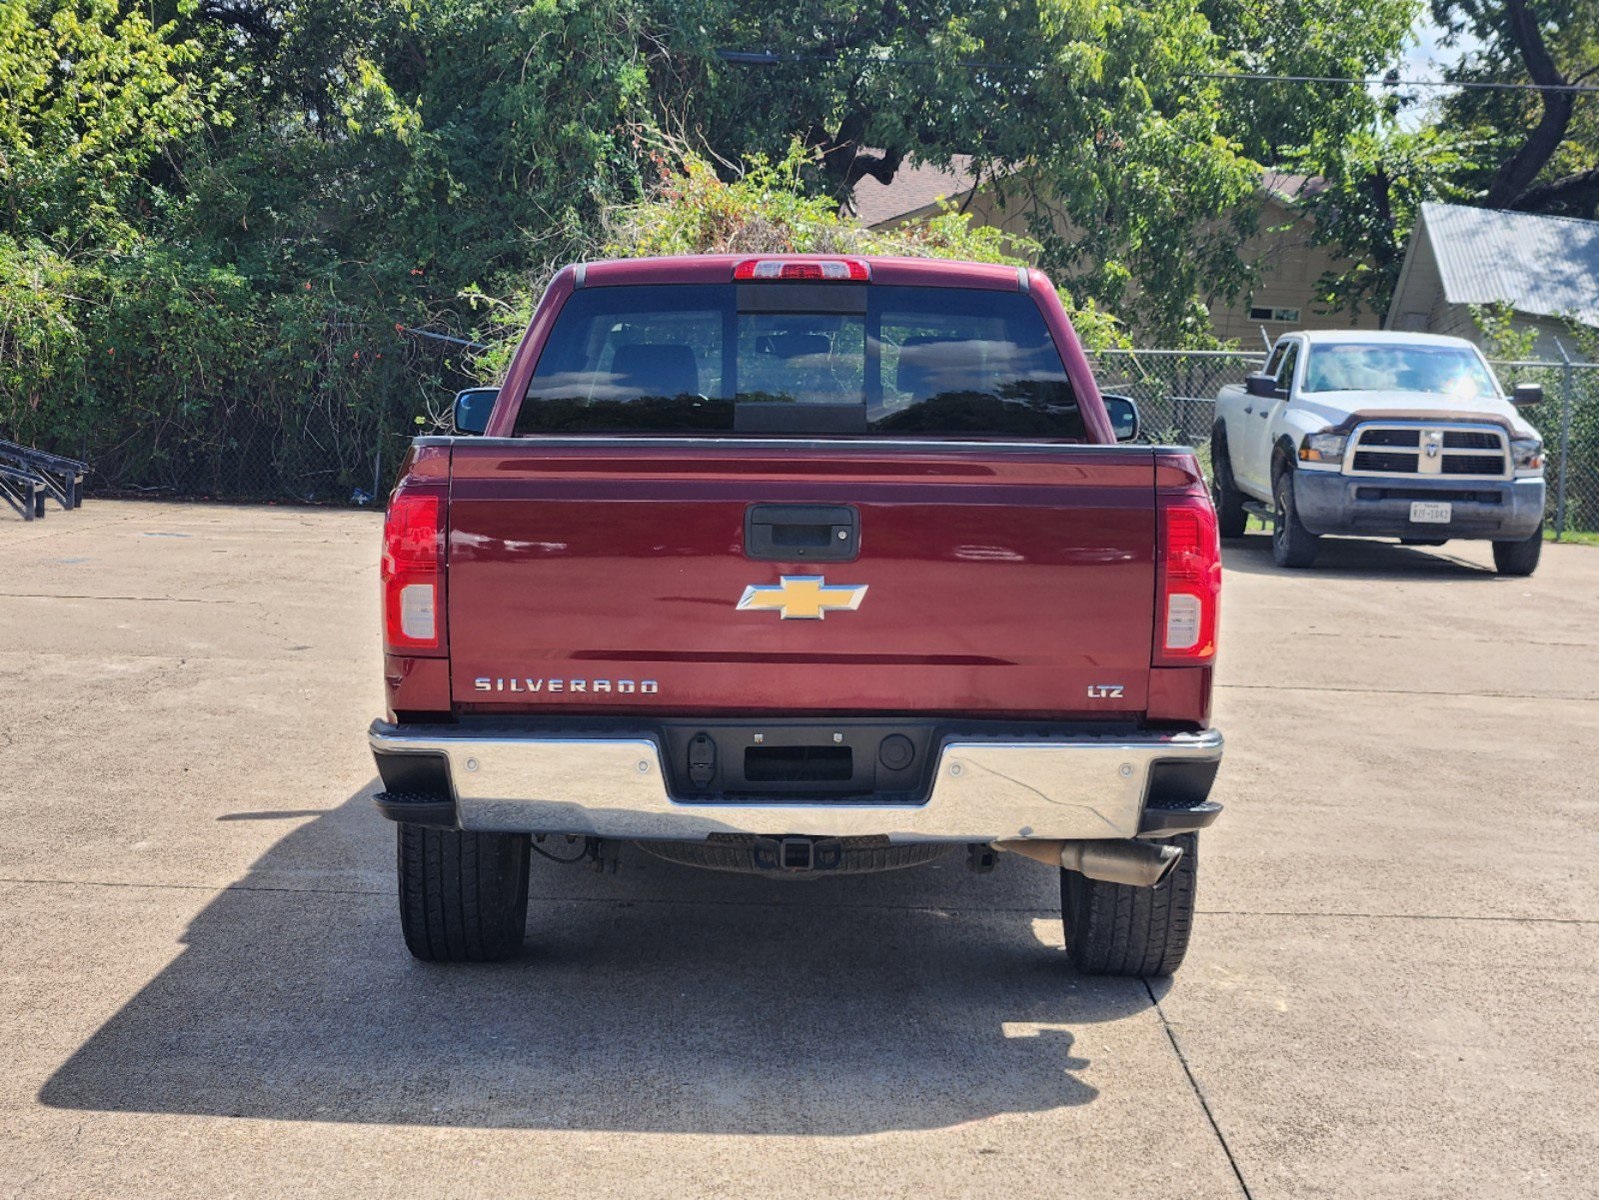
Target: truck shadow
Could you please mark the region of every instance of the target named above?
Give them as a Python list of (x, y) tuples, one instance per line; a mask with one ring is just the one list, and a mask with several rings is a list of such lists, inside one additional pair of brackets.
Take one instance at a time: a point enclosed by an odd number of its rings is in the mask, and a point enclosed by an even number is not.
[(1452, 555), (1447, 547), (1415, 547), (1367, 539), (1327, 537), (1322, 542), (1314, 566), (1306, 570), (1291, 570), (1276, 566), (1272, 559), (1270, 534), (1251, 533), (1243, 537), (1223, 541), (1223, 560), (1226, 571), (1249, 574), (1292, 575), (1312, 579), (1317, 575), (1332, 575), (1347, 579), (1404, 580), (1448, 579), (1492, 582), (1498, 578), (1490, 567)]
[(49, 1078), (39, 1098), (53, 1108), (423, 1125), (668, 1132), (850, 1134), (945, 1127), (985, 1117), (1089, 1103), (1098, 1093), (1078, 1077), (1088, 1061), (1073, 1051), (1079, 1027), (1149, 1010), (1149, 997), (1139, 980), (1091, 980), (1072, 975), (1059, 946), (1054, 873), (1006, 855), (992, 876), (971, 875), (960, 856), (894, 875), (788, 883), (678, 868), (628, 848), (616, 877), (535, 860), (526, 956), (503, 966), (431, 966), (413, 962), (401, 943), (391, 886), (392, 836), (362, 792), (283, 838), (190, 922), (181, 955), (137, 993)]

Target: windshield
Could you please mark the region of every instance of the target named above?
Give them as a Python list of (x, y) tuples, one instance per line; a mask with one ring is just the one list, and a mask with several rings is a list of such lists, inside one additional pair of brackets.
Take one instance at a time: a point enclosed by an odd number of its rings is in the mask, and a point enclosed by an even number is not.
[(1501, 396), (1498, 388), (1479, 356), (1467, 347), (1341, 343), (1311, 345), (1302, 392), (1397, 390), (1440, 394), (1466, 400)]
[(822, 284), (663, 285), (596, 288), (575, 293), (561, 310), (516, 418), (516, 434), (708, 432), (823, 434), (1005, 435), (1087, 440), (1082, 418), (1058, 353), (1036, 305), (1028, 295), (974, 289)]

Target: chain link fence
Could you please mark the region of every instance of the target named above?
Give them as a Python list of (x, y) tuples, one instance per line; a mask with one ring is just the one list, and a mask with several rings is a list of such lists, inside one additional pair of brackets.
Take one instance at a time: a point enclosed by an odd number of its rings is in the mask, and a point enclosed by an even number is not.
[[(432, 417), (447, 411), (452, 390), (474, 384), (463, 353), (474, 346), (457, 337), (408, 330), (357, 348), (377, 353), (373, 366), (388, 375), (379, 404), (342, 404), (336, 385), (308, 393), (303, 402), (285, 409), (243, 398), (237, 404), (207, 411), (189, 425), (108, 429), (103, 443), (41, 447), (91, 461), (87, 492), (344, 504), (382, 504), (412, 436), (434, 429)], [(1533, 381), (1543, 385), (1545, 400), (1524, 413), (1545, 438), (1548, 486), (1548, 525), (1557, 532), (1599, 533), (1599, 362), (1554, 361), (1496, 361), (1492, 364), (1504, 386)], [(1264, 367), (1265, 352), (1148, 350), (1105, 351), (1091, 357), (1102, 390), (1131, 396), (1139, 404), (1145, 441), (1194, 445), (1207, 469), (1216, 393)]]
[[(1536, 382), (1544, 388), (1544, 402), (1521, 411), (1544, 438), (1548, 486), (1547, 523), (1560, 537), (1568, 532), (1599, 533), (1599, 363), (1539, 360), (1521, 361), (1493, 360), (1491, 365), (1507, 390), (1517, 383)], [(1139, 406), (1144, 441), (1194, 445), (1208, 472), (1215, 397), (1221, 386), (1243, 383), (1248, 375), (1264, 369), (1265, 352), (1150, 350), (1104, 351), (1090, 357), (1102, 391), (1133, 397)]]
[(455, 391), (477, 383), (468, 352), (482, 347), (457, 336), (400, 327), (379, 330), (329, 322), (316, 346), (292, 348), (305, 356), (305, 384), (286, 396), (280, 380), (276, 390), (230, 385), (207, 397), (174, 396), (168, 406), (156, 410), (102, 382), (98, 391), (76, 400), (79, 433), (38, 438), (0, 422), (0, 437), (88, 462), (84, 491), (91, 496), (140, 496), (256, 502), (383, 506), (413, 436), (436, 431)]

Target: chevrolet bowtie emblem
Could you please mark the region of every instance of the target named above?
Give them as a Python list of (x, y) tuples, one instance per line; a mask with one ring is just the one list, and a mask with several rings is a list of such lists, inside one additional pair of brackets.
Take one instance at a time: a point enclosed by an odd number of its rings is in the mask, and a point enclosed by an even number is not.
[(778, 610), (781, 619), (823, 619), (829, 610), (857, 610), (869, 585), (828, 585), (823, 576), (783, 576), (779, 585), (752, 585), (747, 587), (736, 605), (738, 610)]

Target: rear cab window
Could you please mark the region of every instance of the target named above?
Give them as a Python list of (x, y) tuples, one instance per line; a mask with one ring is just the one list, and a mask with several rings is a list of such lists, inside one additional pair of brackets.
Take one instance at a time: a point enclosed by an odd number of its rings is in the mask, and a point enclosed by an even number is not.
[(1059, 352), (1035, 303), (1027, 294), (959, 288), (785, 282), (594, 287), (570, 295), (557, 318), (516, 415), (517, 435), (707, 433), (927, 436), (1021, 436), (1087, 442), (1083, 419)]

